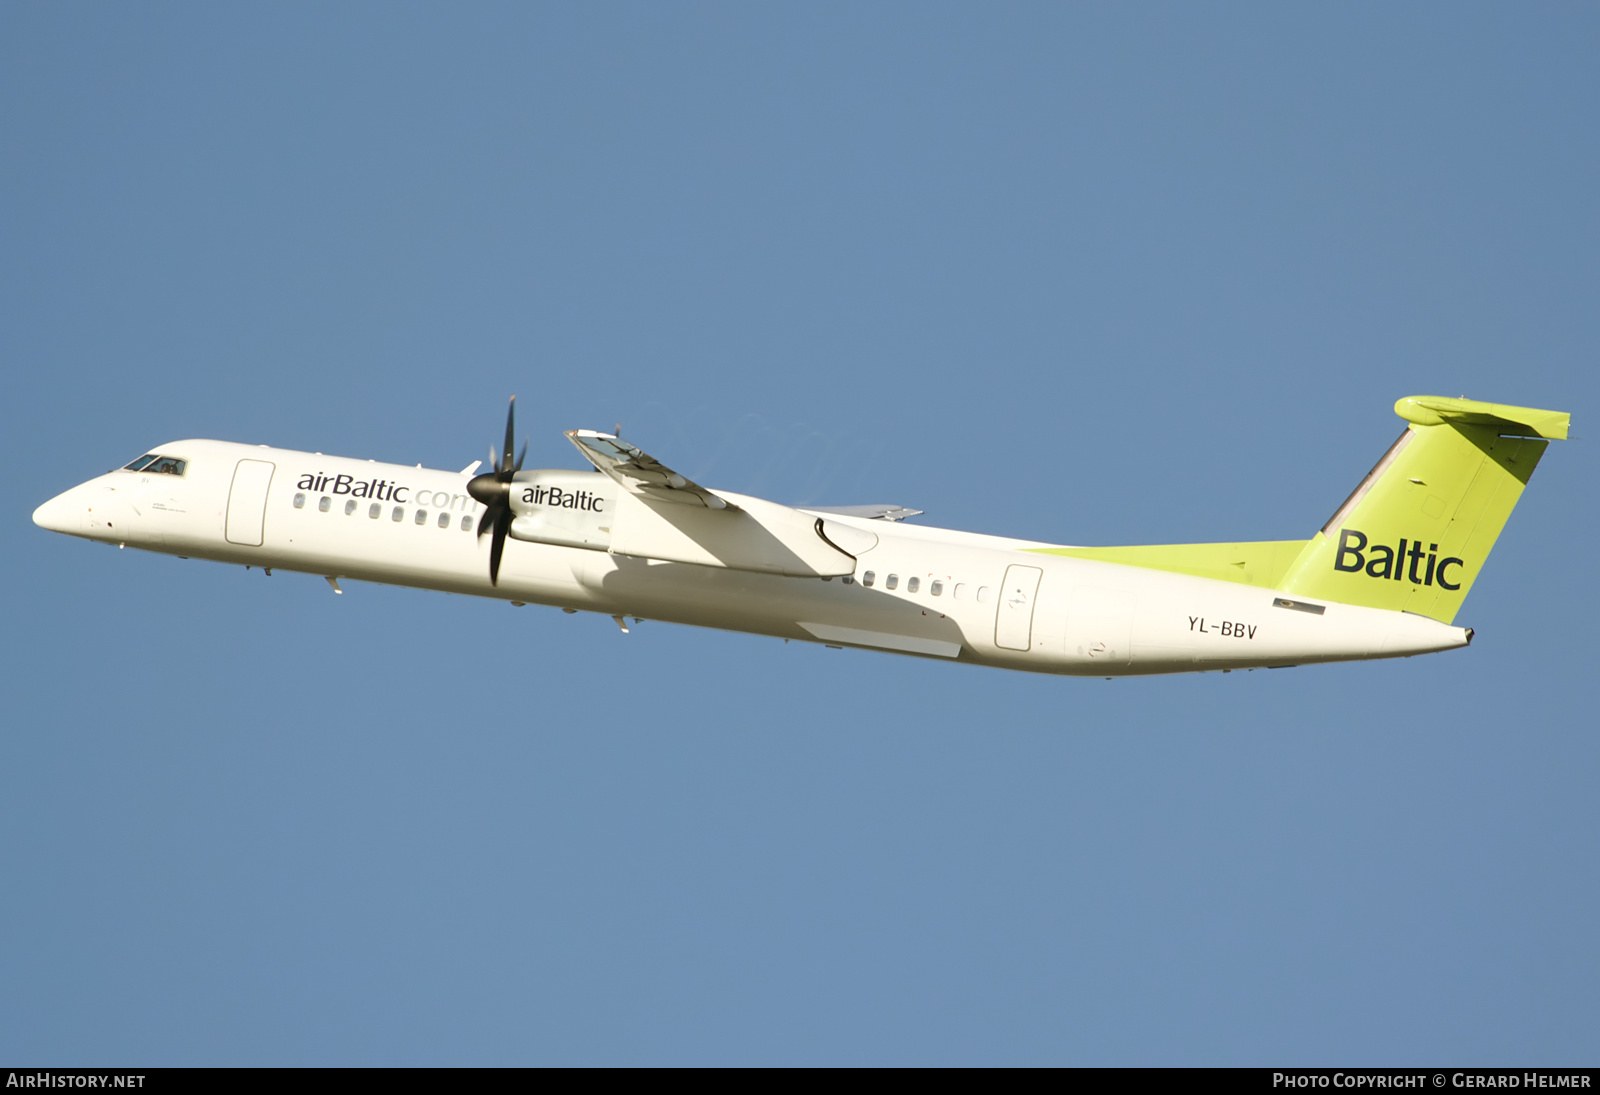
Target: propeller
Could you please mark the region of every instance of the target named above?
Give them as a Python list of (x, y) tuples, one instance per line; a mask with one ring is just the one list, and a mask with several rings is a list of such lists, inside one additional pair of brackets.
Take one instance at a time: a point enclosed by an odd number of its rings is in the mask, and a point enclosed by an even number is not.
[(510, 502), (511, 485), (516, 472), (520, 471), (527, 449), (526, 443), (513, 464), (515, 395), (512, 395), (508, 410), (503, 455), (491, 449), (490, 454), (493, 471), (475, 476), (467, 484), (468, 493), (486, 507), (478, 525), (477, 534), (480, 539), (487, 532), (492, 532), (489, 566), (491, 584), (496, 586), (505, 543), (513, 517)]

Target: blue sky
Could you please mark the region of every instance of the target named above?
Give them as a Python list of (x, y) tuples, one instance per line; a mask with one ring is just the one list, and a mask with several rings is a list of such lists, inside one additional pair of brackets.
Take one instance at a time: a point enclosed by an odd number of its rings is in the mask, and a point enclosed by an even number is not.
[[(1595, 407), (1600, 235), (1600, 15), (1592, 5), (271, 5), (0, 5), (0, 386), (5, 408), (6, 718), (0, 740), (0, 1060), (46, 1064), (1593, 1064), (1600, 1046), (1600, 746), (1595, 733)], [(899, 502), (943, 526), (1086, 544), (1292, 538), (1313, 532), (1400, 430), (1395, 398), (1440, 393), (1573, 411), (1576, 441), (1553, 445), (1458, 621), (1478, 630), (1471, 650), (1389, 663), (1108, 682), (1042, 678), (647, 623), (623, 637), (608, 619), (353, 583), (336, 599), (321, 580), (113, 550), (40, 531), (28, 516), (43, 499), (171, 438), (214, 437), (459, 469), (497, 440), (511, 392), (534, 466), (575, 466), (561, 429), (611, 427), (708, 485), (799, 503)]]

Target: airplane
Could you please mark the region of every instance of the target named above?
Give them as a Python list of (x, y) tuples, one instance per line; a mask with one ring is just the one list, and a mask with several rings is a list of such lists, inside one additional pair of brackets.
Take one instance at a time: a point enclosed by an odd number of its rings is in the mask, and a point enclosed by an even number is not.
[(1452, 623), (1550, 440), (1568, 438), (1569, 414), (1458, 398), (1413, 396), (1394, 404), (1405, 430), (1322, 528), (1305, 540), (1084, 548), (908, 524), (920, 511), (894, 505), (793, 507), (699, 485), (613, 434), (581, 429), (565, 433), (591, 468), (522, 470), (527, 447), (513, 460), (515, 397), (511, 397), (503, 449), (457, 473), (215, 440), (176, 440), (48, 500), (32, 516), (45, 529), (122, 547), (323, 576), (336, 594), (343, 579), (377, 582), (607, 614), (627, 633), (630, 621), (663, 621), (1032, 672), (1101, 677), (1262, 668), (1406, 656), (1466, 647), (1474, 632)]

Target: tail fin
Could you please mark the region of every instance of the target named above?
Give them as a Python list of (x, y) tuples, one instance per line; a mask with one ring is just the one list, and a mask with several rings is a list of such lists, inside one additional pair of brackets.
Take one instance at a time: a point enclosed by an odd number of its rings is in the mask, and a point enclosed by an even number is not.
[(1371, 607), (1408, 611), (1450, 623), (1470, 590), (1498, 536), (1551, 439), (1567, 438), (1570, 416), (1564, 413), (1442, 397), (1408, 397), (1396, 403), (1395, 410), (1410, 425), (1317, 535), (1309, 541), (1284, 576), (1279, 588), (1297, 595)]

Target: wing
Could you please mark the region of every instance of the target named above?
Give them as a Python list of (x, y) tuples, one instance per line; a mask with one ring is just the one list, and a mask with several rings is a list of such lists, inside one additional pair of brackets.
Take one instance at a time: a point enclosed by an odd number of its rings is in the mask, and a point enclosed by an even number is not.
[(704, 488), (615, 436), (576, 429), (565, 434), (598, 470), (621, 486), (610, 526), (609, 552), (617, 555), (803, 577), (829, 577), (854, 573), (855, 556), (876, 546), (877, 535), (810, 513), (756, 498)]
[(630, 492), (647, 500), (700, 506), (712, 510), (738, 509), (738, 507), (669, 468), (642, 451), (614, 436), (587, 430), (566, 431), (565, 435), (596, 468)]
[(801, 506), (806, 512), (835, 514), (870, 519), (878, 519), (894, 522), (921, 515), (924, 511), (888, 504), (871, 504), (847, 506)]

